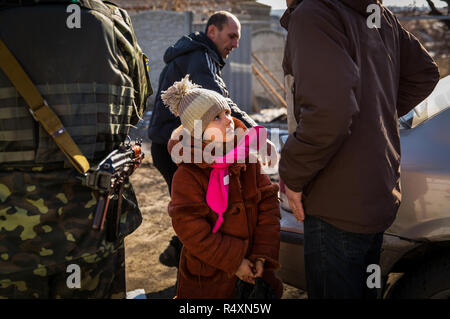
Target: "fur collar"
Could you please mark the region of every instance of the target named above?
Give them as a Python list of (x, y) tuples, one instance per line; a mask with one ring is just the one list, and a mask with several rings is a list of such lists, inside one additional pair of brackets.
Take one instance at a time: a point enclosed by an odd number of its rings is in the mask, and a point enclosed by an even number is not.
[[(213, 163), (202, 157), (202, 163), (194, 163), (194, 158), (195, 152), (199, 152), (201, 146), (201, 154), (203, 154), (203, 151), (208, 144), (202, 141), (196, 140), (192, 136), (190, 143), (190, 156), (184, 156), (183, 150), (187, 148), (188, 143), (183, 142), (183, 136), (182, 134), (183, 130), (183, 126), (181, 125), (171, 133), (171, 137), (168, 143), (168, 150), (171, 155), (173, 150), (175, 158), (173, 156), (172, 158), (178, 165), (184, 162), (185, 159), (189, 159), (189, 163), (192, 163), (196, 165), (201, 168), (206, 168), (210, 167)], [(243, 122), (233, 117), (232, 117), (234, 124), (235, 129), (240, 128), (247, 132), (247, 129)], [(230, 171), (236, 171), (236, 169), (240, 170), (242, 167), (245, 171), (245, 163), (235, 163), (230, 166)], [(238, 145), (237, 144), (237, 138), (235, 135), (234, 146)], [(226, 147), (224, 142), (223, 149), (225, 153)], [(183, 148), (183, 143), (185, 146)]]

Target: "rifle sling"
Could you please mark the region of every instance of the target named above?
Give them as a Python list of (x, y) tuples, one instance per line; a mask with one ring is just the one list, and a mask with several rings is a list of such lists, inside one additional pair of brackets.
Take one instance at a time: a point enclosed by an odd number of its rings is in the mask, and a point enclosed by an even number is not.
[(30, 112), (36, 121), (40, 122), (45, 130), (49, 134), (77, 171), (83, 174), (89, 170), (90, 166), (87, 160), (66, 130), (58, 117), (48, 105), (19, 63), (6, 46), (0, 39), (0, 67), (27, 103)]

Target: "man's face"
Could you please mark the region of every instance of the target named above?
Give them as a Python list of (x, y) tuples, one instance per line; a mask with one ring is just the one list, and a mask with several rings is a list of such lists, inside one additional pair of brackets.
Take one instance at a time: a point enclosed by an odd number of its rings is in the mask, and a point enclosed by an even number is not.
[(223, 24), (221, 32), (215, 25), (209, 26), (208, 32), (208, 36), (215, 44), (222, 58), (226, 59), (231, 51), (239, 46), (239, 40), (241, 35), (240, 28), (241, 30), (240, 22), (228, 16), (228, 23)]

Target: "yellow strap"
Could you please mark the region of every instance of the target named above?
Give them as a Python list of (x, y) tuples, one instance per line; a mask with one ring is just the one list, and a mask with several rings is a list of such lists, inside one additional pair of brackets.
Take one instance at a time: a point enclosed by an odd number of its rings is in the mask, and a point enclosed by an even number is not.
[(66, 130), (58, 117), (50, 108), (28, 76), (1, 39), (0, 42), (0, 67), (27, 103), (34, 118), (39, 121), (48, 134), (53, 138), (55, 142), (71, 163), (80, 173), (85, 173), (89, 170), (90, 166), (87, 160)]

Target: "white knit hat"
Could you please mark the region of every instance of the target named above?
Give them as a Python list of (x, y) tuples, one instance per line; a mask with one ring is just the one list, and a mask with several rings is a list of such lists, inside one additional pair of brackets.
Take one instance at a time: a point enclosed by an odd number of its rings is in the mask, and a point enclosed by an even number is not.
[(170, 111), (175, 115), (180, 117), (182, 125), (192, 134), (194, 130), (194, 120), (201, 120), (202, 128), (202, 133), (211, 121), (224, 110), (228, 110), (231, 111), (227, 101), (222, 95), (214, 91), (201, 88), (200, 86), (192, 83), (189, 79), (189, 73), (180, 81), (175, 82), (174, 84), (165, 91), (162, 91), (161, 98), (165, 105), (169, 107)]

